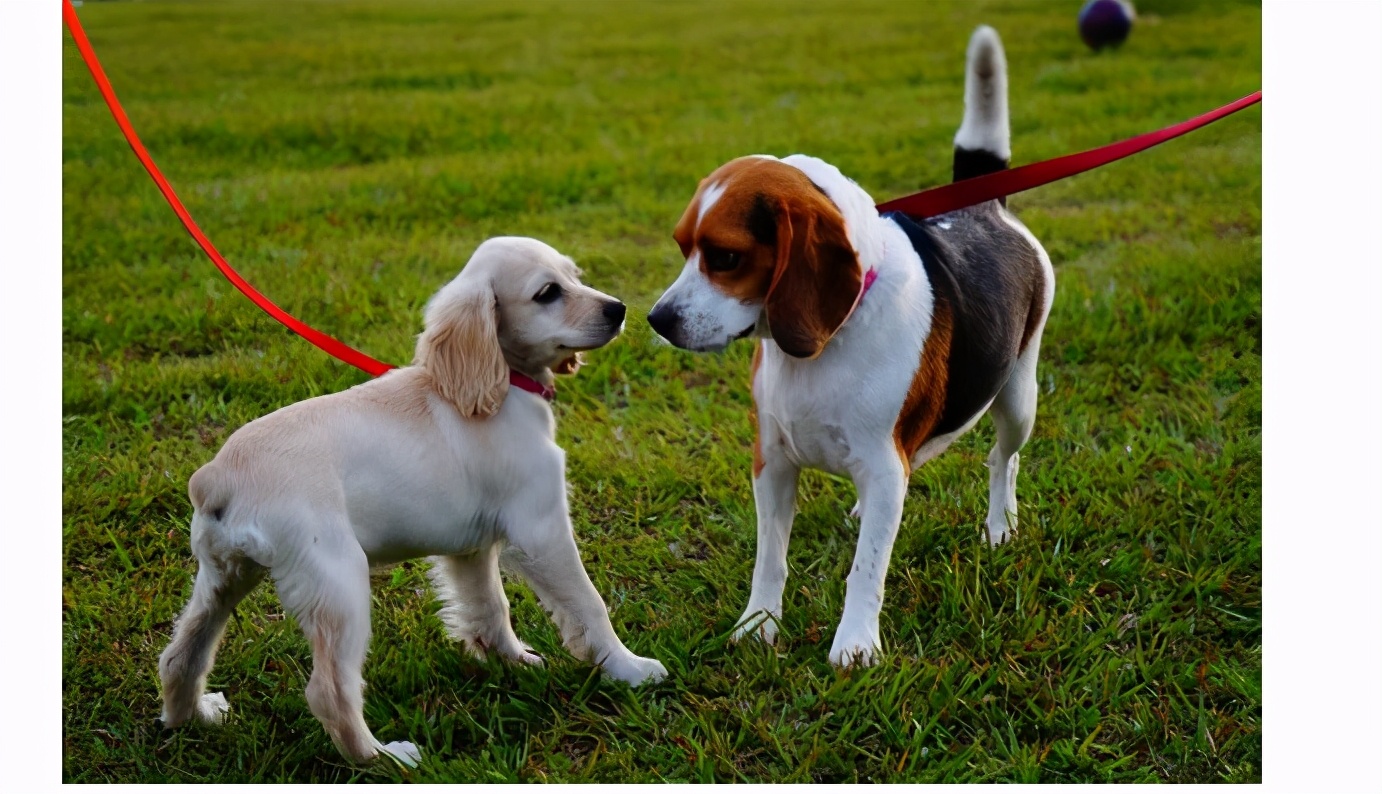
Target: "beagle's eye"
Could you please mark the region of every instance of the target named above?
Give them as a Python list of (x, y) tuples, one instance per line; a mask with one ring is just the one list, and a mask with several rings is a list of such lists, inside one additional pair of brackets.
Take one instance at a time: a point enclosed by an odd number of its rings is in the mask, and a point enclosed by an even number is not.
[(541, 304), (549, 304), (561, 297), (562, 293), (561, 287), (555, 283), (548, 283), (541, 288), (533, 297), (534, 301)]
[(714, 248), (704, 249), (706, 269), (711, 272), (722, 272), (731, 271), (737, 268), (740, 262), (740, 256), (738, 252)]

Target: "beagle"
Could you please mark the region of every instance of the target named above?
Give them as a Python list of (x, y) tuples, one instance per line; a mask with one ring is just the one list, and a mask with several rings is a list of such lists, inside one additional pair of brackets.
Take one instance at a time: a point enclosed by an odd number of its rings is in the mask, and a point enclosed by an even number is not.
[[(753, 479), (757, 514), (757, 555), (749, 601), (736, 634), (775, 641), (787, 571), (786, 554), (802, 466), (850, 476), (858, 490), (861, 525), (842, 616), (829, 657), (834, 665), (872, 664), (881, 648), (878, 626), (887, 565), (899, 525), (909, 475), (975, 425), (986, 412), (993, 417), (998, 439), (990, 454), (989, 542), (998, 544), (1016, 529), (1018, 453), (1031, 433), (1037, 402), (1036, 364), (1041, 335), (1054, 294), (1053, 268), (1041, 244), (998, 200), (930, 219), (878, 213), (873, 199), (838, 169), (814, 157), (757, 155), (730, 161), (703, 180), (672, 235), (686, 258), (684, 270), (647, 316), (654, 330), (677, 348), (713, 352), (744, 336), (756, 338), (752, 382), (756, 421)], [(981, 26), (968, 46), (964, 120), (955, 138), (954, 177), (959, 180), (1006, 168), (1010, 154), (1004, 53), (996, 31)]]
[(203, 693), (228, 618), (236, 606), (267, 574), (308, 639), (314, 661), (306, 701), (342, 754), (355, 763), (371, 761), (382, 751), (411, 766), (420, 758), (416, 746), (406, 741), (380, 745), (364, 721), (362, 668), (370, 636), (370, 567), (433, 554), (431, 576), (443, 606), (440, 615), (451, 634), (475, 655), (491, 652), (522, 664), (542, 663), (514, 633), (499, 571), (499, 552), (531, 586), (575, 656), (599, 665), (607, 675), (634, 685), (666, 676), (663, 664), (632, 654), (616, 636), (604, 604), (581, 563), (568, 512), (563, 450), (555, 444), (551, 406), (553, 371), (574, 372), (580, 352), (606, 345), (624, 328), (624, 304), (581, 283), (574, 262), (536, 239), (495, 237), (479, 246), (462, 272), (429, 301), (413, 364), (347, 390), (296, 403), (246, 424), (189, 480), (191, 544), (199, 563), (191, 600), (175, 623), (172, 640), (158, 661), (163, 697), (162, 725), (171, 728), (193, 717), (215, 724), (229, 708), (222, 693)]

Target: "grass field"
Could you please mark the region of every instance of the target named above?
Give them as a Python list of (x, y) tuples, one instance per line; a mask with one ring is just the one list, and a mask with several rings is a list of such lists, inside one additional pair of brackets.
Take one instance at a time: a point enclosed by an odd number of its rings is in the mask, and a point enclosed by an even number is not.
[(561, 388), (556, 407), (581, 552), (625, 642), (670, 668), (666, 683), (633, 691), (572, 660), (526, 587), (509, 584), (516, 630), (549, 660), (544, 670), (472, 661), (444, 637), (421, 563), (377, 575), (366, 718), (381, 741), (414, 740), (425, 754), (416, 771), (344, 765), (304, 702), (308, 646), (266, 585), (239, 608), (210, 679), (233, 707), (228, 725), (159, 734), (156, 659), (191, 588), (186, 480), (240, 424), (291, 402), (354, 385), (366, 378), (282, 329), (223, 282), (185, 234), (124, 144), (69, 40), (64, 39), (63, 366), (63, 778), (68, 781), (1253, 781), (1261, 779), (1261, 113), (1255, 108), (1132, 159), (1010, 201), (1051, 253), (1059, 283), (1040, 361), (1041, 408), (1019, 481), (1023, 528), (1015, 541), (991, 551), (983, 540), (988, 422), (914, 476), (888, 582), (881, 665), (839, 674), (826, 663), (856, 532), (848, 481), (808, 472), (793, 538), (783, 635), (776, 650), (726, 641), (747, 597), (754, 545), (747, 344), (702, 357), (657, 344), (642, 317), (682, 264), (670, 230), (701, 176), (739, 154), (809, 152), (835, 163), (881, 200), (945, 181), (962, 106), (963, 48), (977, 23), (997, 26), (1008, 49), (1015, 162), (1027, 162), (1085, 149), (1184, 119), (1260, 87), (1260, 10), (1254, 5), (1143, 1), (1130, 43), (1116, 53), (1090, 54), (1073, 31), (1078, 2), (714, 4), (88, 3), (78, 11), (144, 141), (217, 246), (252, 282), (304, 320), (384, 360), (407, 363), (425, 299), (491, 234), (536, 235), (576, 258), (591, 284), (631, 304), (628, 331)]

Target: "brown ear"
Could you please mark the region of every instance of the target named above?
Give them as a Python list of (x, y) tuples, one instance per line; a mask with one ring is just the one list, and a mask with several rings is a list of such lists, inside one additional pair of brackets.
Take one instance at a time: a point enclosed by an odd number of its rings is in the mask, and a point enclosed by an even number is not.
[(455, 406), (462, 416), (486, 418), (498, 411), (507, 393), (509, 372), (498, 338), (498, 308), (492, 288), (471, 287), (461, 294), (435, 298), (426, 313), (426, 327), (417, 344), (414, 363), (430, 373), (436, 393)]
[(813, 193), (785, 198), (777, 207), (776, 264), (765, 302), (766, 315), (772, 337), (784, 352), (798, 358), (815, 358), (848, 318), (859, 294), (862, 282), (857, 256), (848, 239), (842, 214), (825, 196)]
[(573, 375), (584, 363), (582, 352), (578, 352), (573, 355), (565, 359), (552, 367), (551, 370), (554, 374), (563, 375)]

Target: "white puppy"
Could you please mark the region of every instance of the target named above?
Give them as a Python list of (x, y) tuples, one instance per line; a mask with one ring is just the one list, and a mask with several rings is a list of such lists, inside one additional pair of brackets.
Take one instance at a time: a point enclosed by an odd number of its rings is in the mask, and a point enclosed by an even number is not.
[(435, 554), (433, 578), (445, 606), (441, 614), (451, 633), (475, 653), (490, 651), (525, 664), (541, 662), (513, 632), (498, 567), (499, 552), (525, 578), (554, 618), (571, 653), (630, 685), (663, 678), (667, 671), (658, 661), (636, 656), (616, 637), (604, 604), (582, 566), (569, 520), (563, 450), (555, 444), (551, 396), (552, 370), (574, 371), (578, 351), (602, 347), (620, 333), (626, 311), (623, 303), (581, 284), (575, 263), (543, 243), (528, 238), (494, 238), (480, 245), (463, 271), (430, 300), (414, 363), (341, 393), (308, 399), (251, 422), (232, 435), (217, 456), (190, 478), (191, 545), (200, 563), (192, 596), (159, 663), (166, 728), (193, 718), (219, 723), (228, 706), (221, 693), (203, 694), (220, 637), (233, 608), (268, 573), (311, 644), (314, 667), (305, 697), (340, 752), (355, 763), (375, 759), (380, 749), (410, 764), (420, 756), (409, 741), (380, 745), (364, 722), (362, 667), (370, 639), (370, 565)]

